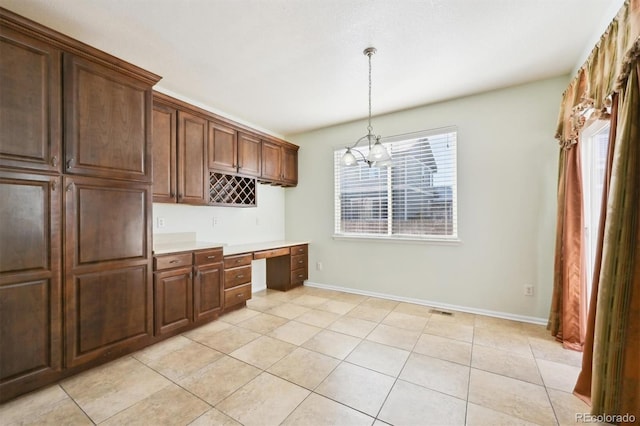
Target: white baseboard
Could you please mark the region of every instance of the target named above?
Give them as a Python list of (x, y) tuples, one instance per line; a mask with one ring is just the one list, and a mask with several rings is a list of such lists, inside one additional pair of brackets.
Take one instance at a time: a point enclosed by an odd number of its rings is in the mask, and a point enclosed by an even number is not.
[(541, 325), (547, 325), (547, 319), (543, 318), (519, 315), (515, 314), (481, 309), (449, 304), (426, 300), (399, 296), (363, 290), (312, 282), (307, 280), (303, 283), (306, 286), (368, 296), (421, 305), (432, 307), (440, 309), (451, 310), (505, 319)]

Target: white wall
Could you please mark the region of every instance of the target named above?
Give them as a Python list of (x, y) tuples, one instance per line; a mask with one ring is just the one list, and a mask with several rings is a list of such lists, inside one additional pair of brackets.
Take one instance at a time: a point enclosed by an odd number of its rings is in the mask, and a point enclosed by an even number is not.
[[(458, 209), (460, 245), (448, 245), (336, 240), (332, 239), (334, 202), (332, 153), (335, 146), (350, 144), (367, 131), (364, 120), (287, 137), (299, 146), (299, 187), (286, 191), (286, 238), (311, 241), (309, 260), (311, 282), (502, 313), (545, 319), (548, 314), (552, 290), (558, 148), (553, 136), (562, 92), (569, 81), (566, 76), (422, 107), (374, 118), (373, 125), (376, 133), (387, 136), (453, 125), (458, 126)], [(523, 296), (524, 284), (534, 284), (535, 296)], [(323, 271), (316, 270), (317, 261), (323, 262)]]
[[(154, 203), (153, 206), (154, 234), (191, 232), (195, 232), (198, 240), (228, 244), (240, 244), (269, 241), (283, 240), (285, 233), (285, 207), (284, 189), (261, 184), (257, 184), (257, 208), (240, 208)], [(164, 218), (165, 224), (163, 228), (158, 228), (158, 218)], [(214, 216), (217, 223), (213, 225)]]

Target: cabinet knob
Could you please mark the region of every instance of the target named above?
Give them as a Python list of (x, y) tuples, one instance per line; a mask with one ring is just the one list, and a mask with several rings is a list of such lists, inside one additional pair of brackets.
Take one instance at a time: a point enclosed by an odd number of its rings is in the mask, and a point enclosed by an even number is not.
[(75, 158), (70, 158), (67, 162), (67, 168), (71, 168), (72, 167), (75, 160), (73, 159)]
[(175, 192), (171, 192), (170, 194), (170, 198), (175, 198), (175, 194), (176, 196)]
[(74, 185), (73, 183), (69, 183), (66, 187), (66, 191), (68, 192), (72, 191)]
[(53, 167), (57, 167), (58, 163), (58, 158), (57, 156), (53, 156), (51, 160), (51, 164)]

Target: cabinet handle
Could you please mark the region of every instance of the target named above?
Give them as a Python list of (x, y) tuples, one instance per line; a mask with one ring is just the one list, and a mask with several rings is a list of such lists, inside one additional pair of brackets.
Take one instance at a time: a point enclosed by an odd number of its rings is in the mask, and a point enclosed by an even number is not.
[(303, 276), (304, 275), (300, 274), (299, 273), (298, 278), (302, 278)]
[(72, 191), (74, 185), (73, 183), (69, 183), (66, 187), (66, 192), (68, 192)]
[(67, 162), (67, 168), (71, 168), (74, 162), (74, 158), (70, 158)]
[(213, 259), (217, 256), (213, 255), (215, 256), (207, 256), (207, 259)]
[(51, 187), (52, 191), (56, 191), (57, 189), (57, 181), (53, 180), (55, 181), (52, 181), (52, 185)]
[(169, 263), (171, 264), (180, 263), (180, 261), (178, 260), (171, 260)]
[(170, 194), (170, 198), (175, 198), (175, 194), (176, 196), (175, 192), (171, 192)]
[(243, 294), (237, 294), (236, 297), (239, 298), (243, 298)]
[(195, 277), (198, 277), (199, 275), (199, 270), (196, 269), (195, 273)]
[(235, 277), (238, 279), (244, 278), (244, 275), (242, 274), (238, 275)]
[(57, 156), (53, 156), (51, 160), (51, 164), (53, 167), (57, 167), (58, 163), (58, 158)]
[(237, 258), (236, 263), (241, 263), (242, 261), (242, 259), (238, 259)]
[(305, 262), (303, 260), (299, 260), (298, 262), (299, 264), (303, 264)]

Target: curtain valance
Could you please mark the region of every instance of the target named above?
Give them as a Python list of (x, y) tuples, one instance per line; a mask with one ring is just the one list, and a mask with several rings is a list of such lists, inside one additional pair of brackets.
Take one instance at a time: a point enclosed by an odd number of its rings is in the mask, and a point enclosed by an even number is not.
[(606, 114), (610, 104), (610, 97), (614, 92), (618, 92), (627, 79), (634, 63), (640, 55), (640, 0), (627, 0), (616, 17), (607, 29), (585, 63), (581, 68), (564, 93), (555, 136), (562, 147), (569, 148), (577, 143), (580, 131), (586, 122), (586, 112), (591, 112), (594, 119)]

